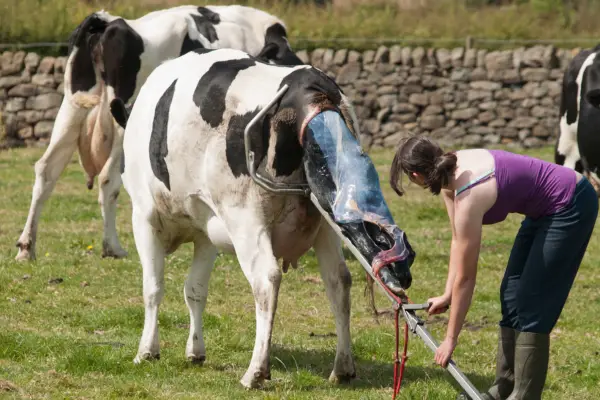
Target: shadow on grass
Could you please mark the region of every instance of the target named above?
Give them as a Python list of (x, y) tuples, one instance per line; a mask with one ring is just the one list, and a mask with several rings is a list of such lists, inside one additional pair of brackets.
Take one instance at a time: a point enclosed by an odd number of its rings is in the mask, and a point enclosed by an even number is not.
[[(271, 369), (283, 372), (291, 373), (304, 371), (327, 380), (333, 368), (335, 356), (335, 351), (291, 348), (273, 345), (271, 353)], [(394, 364), (392, 358), (388, 361), (367, 359), (354, 354), (354, 359), (357, 377), (341, 387), (354, 388), (367, 388), (371, 389), (386, 388), (391, 388), (393, 384), (393, 374)], [(412, 383), (423, 380), (430, 381), (449, 381), (457, 391), (463, 391), (447, 370), (434, 366), (422, 366), (411, 364), (409, 359), (405, 368), (402, 387), (408, 387)], [(494, 377), (472, 373), (467, 373), (463, 371), (472, 384), (480, 390), (489, 387), (493, 381)], [(309, 391), (317, 386), (304, 384), (297, 389)]]

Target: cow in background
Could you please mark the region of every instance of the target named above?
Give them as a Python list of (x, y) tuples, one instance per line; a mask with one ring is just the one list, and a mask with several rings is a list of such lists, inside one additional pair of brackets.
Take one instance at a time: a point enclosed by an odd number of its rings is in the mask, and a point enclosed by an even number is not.
[(585, 175), (595, 187), (596, 191), (600, 197), (600, 56), (600, 45), (592, 49), (586, 49), (581, 51), (572, 59), (564, 73), (560, 109), (560, 130), (555, 149), (555, 162), (575, 170)]
[(64, 98), (55, 121), (49, 145), (41, 158), (35, 165), (35, 180), (28, 217), (17, 244), (18, 249), (17, 260), (34, 259), (39, 218), (44, 204), (49, 197), (60, 175), (77, 149), (80, 162), (87, 176), (87, 187), (91, 190), (98, 175), (99, 197), (104, 225), (103, 229), (102, 256), (123, 257), (128, 254), (120, 245), (116, 229), (116, 203), (121, 184), (119, 169), (121, 163), (122, 129), (113, 119), (110, 112), (111, 102), (116, 99), (131, 104), (148, 75), (161, 63), (196, 49), (234, 48), (243, 50), (269, 63), (294, 65), (302, 63), (288, 44), (285, 24), (278, 18), (258, 9), (236, 5), (232, 6), (182, 6), (152, 12), (134, 20), (128, 20), (101, 10), (90, 15), (71, 33), (64, 82)]

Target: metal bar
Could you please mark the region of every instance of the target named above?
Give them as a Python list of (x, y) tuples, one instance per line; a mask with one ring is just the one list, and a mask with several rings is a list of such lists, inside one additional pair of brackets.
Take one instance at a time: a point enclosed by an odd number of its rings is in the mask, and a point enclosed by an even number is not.
[(279, 90), (271, 101), (249, 122), (244, 131), (244, 140), (247, 168), (250, 175), (257, 184), (266, 190), (279, 194), (294, 194), (308, 196), (310, 190), (307, 184), (299, 184), (279, 183), (273, 182), (259, 175), (256, 170), (254, 164), (254, 152), (250, 149), (251, 145), (250, 141), (251, 139), (250, 134), (251, 128), (261, 120), (269, 110), (285, 93), (289, 87), (287, 84)]
[[(403, 313), (408, 322), (411, 327), (411, 331), (420, 337), (426, 345), (428, 347), (435, 353), (439, 345), (439, 344), (426, 328), (423, 326), (423, 322), (415, 315), (413, 311), (407, 311), (403, 309)], [(448, 372), (452, 375), (457, 382), (473, 400), (483, 400), (480, 393), (477, 389), (457, 366), (453, 360), (450, 360), (446, 368)]]
[[(418, 304), (411, 307), (401, 306), (402, 312), (412, 332), (419, 336), (431, 350), (435, 353), (439, 345), (437, 342), (423, 325), (423, 321), (418, 318), (414, 313), (415, 309), (425, 309), (426, 304)], [(370, 265), (362, 255), (346, 237), (342, 233), (338, 225), (334, 222), (326, 211), (320, 205), (315, 195), (311, 192), (310, 196), (311, 200), (320, 211), (323, 216), (341, 239), (355, 256), (366, 272), (374, 278)], [(446, 368), (450, 374), (454, 377), (457, 382), (468, 394), (474, 400), (483, 400), (480, 393), (470, 381), (455, 364), (451, 359)], [(387, 291), (383, 290), (384, 294), (391, 300), (394, 305), (398, 305), (396, 301)]]

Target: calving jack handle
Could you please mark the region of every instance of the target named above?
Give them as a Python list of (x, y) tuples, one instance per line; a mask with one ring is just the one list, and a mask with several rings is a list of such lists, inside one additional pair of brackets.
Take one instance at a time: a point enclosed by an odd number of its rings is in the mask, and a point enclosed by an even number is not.
[[(408, 324), (410, 330), (421, 338), (430, 349), (435, 353), (439, 345), (438, 343), (424, 326), (424, 321), (415, 315), (415, 310), (429, 309), (429, 304), (402, 304), (398, 305), (397, 301), (385, 290), (382, 290), (392, 302), (395, 307), (400, 306), (403, 315)], [(365, 270), (377, 283), (378, 281), (374, 276), (369, 263), (347, 238), (343, 235), (338, 225), (333, 222), (329, 215), (320, 205), (317, 198), (311, 192), (310, 196), (312, 201), (330, 225), (354, 255)], [(480, 393), (470, 381), (456, 365), (453, 360), (450, 360), (446, 368), (456, 381), (462, 387), (472, 400), (483, 400)]]
[[(343, 234), (338, 225), (334, 223), (327, 212), (323, 210), (317, 199), (306, 184), (299, 184), (293, 185), (276, 183), (260, 175), (254, 166), (255, 156), (250, 147), (250, 132), (252, 127), (261, 121), (270, 108), (283, 96), (288, 89), (288, 85), (284, 85), (275, 95), (273, 99), (247, 124), (244, 133), (244, 139), (246, 162), (250, 175), (257, 184), (268, 191), (284, 195), (298, 195), (309, 196), (314, 205), (318, 208), (325, 219), (358, 260), (368, 274), (372, 277), (374, 281), (379, 283), (378, 279), (374, 276), (369, 263), (347, 238)], [(438, 347), (438, 343), (424, 327), (424, 322), (415, 315), (415, 310), (427, 309), (429, 304), (399, 304), (385, 289), (383, 291), (393, 303), (395, 308), (400, 307), (410, 330), (421, 338), (430, 349), (435, 353)], [(446, 367), (449, 372), (466, 392), (472, 400), (483, 400), (480, 393), (460, 370), (451, 359)]]

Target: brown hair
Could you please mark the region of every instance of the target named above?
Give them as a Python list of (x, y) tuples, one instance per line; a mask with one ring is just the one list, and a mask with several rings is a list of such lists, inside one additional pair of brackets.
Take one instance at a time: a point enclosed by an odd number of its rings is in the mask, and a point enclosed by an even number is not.
[(390, 185), (400, 197), (404, 194), (402, 187), (401, 177), (402, 173), (409, 175), (416, 172), (424, 177), (424, 183), (434, 195), (438, 195), (443, 187), (447, 185), (456, 167), (457, 158), (454, 152), (444, 152), (439, 145), (427, 137), (418, 135), (402, 138), (392, 163), (390, 174)]

